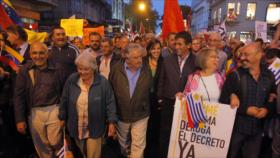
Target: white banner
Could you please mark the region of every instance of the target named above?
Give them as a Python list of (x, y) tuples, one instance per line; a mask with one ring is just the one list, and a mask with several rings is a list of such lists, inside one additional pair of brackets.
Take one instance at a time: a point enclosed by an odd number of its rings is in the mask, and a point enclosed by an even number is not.
[(255, 39), (260, 38), (262, 38), (265, 43), (267, 40), (267, 23), (262, 21), (255, 21)]
[(200, 124), (199, 126), (204, 128), (189, 128), (185, 103), (185, 99), (181, 100), (177, 99), (175, 104), (173, 120), (170, 140), (169, 145), (168, 158), (226, 158), (229, 146), (230, 141), (236, 113), (236, 109), (231, 109), (229, 105), (222, 104), (216, 103), (203, 102), (203, 107), (207, 117), (208, 121), (204, 124)]

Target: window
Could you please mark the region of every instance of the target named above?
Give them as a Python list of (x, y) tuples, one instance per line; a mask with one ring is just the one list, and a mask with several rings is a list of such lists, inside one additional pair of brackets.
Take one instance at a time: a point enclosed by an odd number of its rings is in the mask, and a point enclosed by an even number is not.
[(240, 7), (241, 5), (239, 1), (237, 4), (236, 14), (239, 15), (240, 13)]
[(228, 3), (227, 12), (227, 21), (235, 21), (237, 18), (235, 12), (235, 3)]
[(249, 20), (254, 20), (255, 18), (256, 7), (256, 3), (248, 3), (247, 8), (246, 19)]
[(218, 13), (218, 23), (222, 22), (221, 21), (221, 14), (222, 10), (223, 9), (219, 8)]
[(277, 22), (280, 18), (280, 5), (277, 6), (276, 4), (269, 4), (267, 11), (266, 18), (266, 20), (268, 24), (273, 24)]

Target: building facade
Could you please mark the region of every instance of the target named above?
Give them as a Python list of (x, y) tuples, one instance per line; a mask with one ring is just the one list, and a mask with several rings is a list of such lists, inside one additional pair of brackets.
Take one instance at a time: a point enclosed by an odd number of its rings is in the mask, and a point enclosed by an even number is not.
[(123, 0), (112, 0), (112, 17), (113, 19), (117, 19), (123, 22), (124, 22), (124, 4)]
[(24, 27), (35, 30), (39, 29), (38, 28), (38, 23), (41, 19), (41, 12), (50, 10), (58, 6), (58, 4), (59, 0), (31, 0), (27, 1), (19, 0), (10, 0), (10, 1), (18, 14), (21, 18), (22, 22), (24, 23)]
[(209, 6), (209, 1), (207, 0), (193, 0), (191, 5), (192, 11), (192, 19), (191, 30), (193, 34), (194, 35), (198, 33), (198, 32), (207, 31), (208, 27), (210, 11)]
[(255, 40), (255, 29), (256, 21), (265, 22), (267, 23), (267, 40), (269, 41), (272, 37), (272, 32), (270, 29), (273, 23), (280, 19), (280, 1), (278, 0), (209, 0), (210, 8), (209, 30), (215, 30), (224, 20), (226, 25), (226, 30), (229, 37), (237, 38), (244, 42), (251, 41)]
[(43, 28), (43, 30), (47, 30), (49, 29), (44, 27), (46, 27), (54, 25), (58, 25), (60, 23), (60, 19), (63, 19), (68, 18), (74, 15), (75, 15), (76, 18), (88, 19), (91, 24), (101, 24), (107, 19), (111, 19), (112, 17), (112, 7), (110, 3), (106, 0), (59, 0), (57, 6), (51, 10), (43, 12), (42, 17), (40, 24)]

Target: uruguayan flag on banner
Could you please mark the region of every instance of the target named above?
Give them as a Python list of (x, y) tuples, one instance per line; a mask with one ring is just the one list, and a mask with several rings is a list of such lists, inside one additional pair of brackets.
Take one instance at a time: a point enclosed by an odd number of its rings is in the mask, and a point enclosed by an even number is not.
[(278, 58), (276, 58), (272, 64), (267, 68), (271, 71), (272, 71), (273, 75), (274, 74), (276, 86), (280, 81), (280, 59)]
[(188, 121), (189, 125), (191, 128), (196, 127), (198, 127), (199, 123), (208, 121), (204, 110), (202, 106), (201, 96), (195, 93), (188, 93), (186, 96), (186, 108), (188, 117)]

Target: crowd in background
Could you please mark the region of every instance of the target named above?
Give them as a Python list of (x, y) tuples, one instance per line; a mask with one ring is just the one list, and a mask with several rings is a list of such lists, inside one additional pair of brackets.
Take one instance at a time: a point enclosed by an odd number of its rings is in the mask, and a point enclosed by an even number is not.
[(84, 46), (81, 37), (68, 38), (63, 27), (54, 27), (45, 42), (35, 42), (30, 45), (27, 41), (27, 34), (21, 26), (10, 26), (4, 31), (0, 32), (0, 55), (12, 60), (15, 58), (4, 50), (5, 45), (9, 45), (17, 51), (25, 60), (19, 64), (20, 69), (16, 72), (8, 65), (0, 61), (0, 157), (6, 158), (19, 157), (30, 157), (51, 158), (56, 157), (67, 140), (70, 153), (73, 157), (99, 158), (109, 154), (104, 148), (108, 142), (115, 142), (115, 153), (108, 157), (153, 158), (158, 157), (163, 158), (167, 157), (175, 101), (176, 97), (180, 99), (189, 93), (196, 92), (201, 95), (203, 101), (216, 102), (228, 104), (233, 108), (237, 108), (237, 112), (228, 154), (229, 158), (246, 157), (280, 157), (280, 87), (274, 74), (267, 68), (280, 57), (280, 23), (275, 32), (273, 41), (267, 44), (260, 38), (250, 43), (244, 43), (237, 39), (228, 39), (224, 41), (219, 33), (215, 32), (197, 34), (192, 36), (189, 32), (169, 33), (168, 37), (164, 40), (150, 32), (132, 39), (126, 34), (117, 34), (113, 37), (103, 37), (98, 33), (94, 32), (89, 35), (90, 45)]

